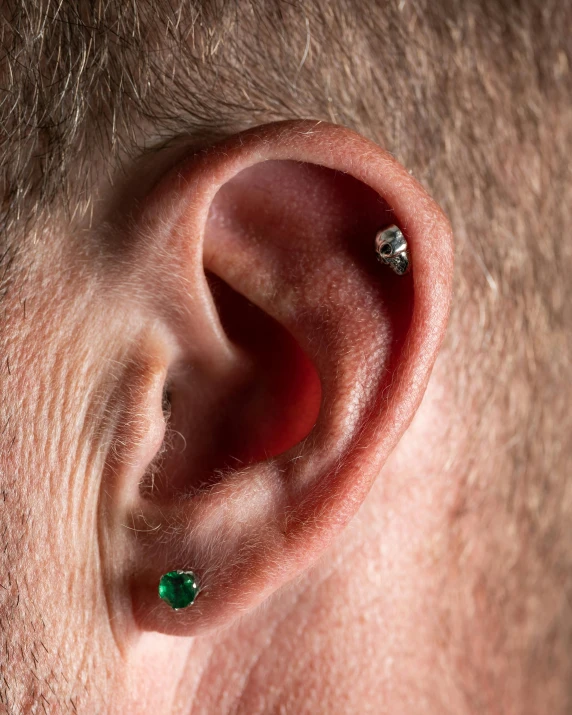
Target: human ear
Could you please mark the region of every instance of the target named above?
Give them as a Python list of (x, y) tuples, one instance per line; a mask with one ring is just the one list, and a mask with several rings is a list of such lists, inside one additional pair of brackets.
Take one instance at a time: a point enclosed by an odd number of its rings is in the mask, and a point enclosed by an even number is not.
[[(187, 157), (163, 177), (131, 216), (120, 247), (137, 309), (146, 328), (130, 350), (119, 402), (121, 415), (102, 486), (100, 518), (104, 575), (116, 627), (133, 632), (147, 630), (190, 636), (225, 625), (258, 604), (315, 562), (359, 507), (419, 406), (445, 330), (450, 303), (453, 257), (450, 225), (438, 206), (400, 164), (383, 149), (343, 127), (308, 121), (280, 123), (254, 129)], [(401, 277), (375, 259), (375, 232), (393, 223), (400, 227), (408, 242), (412, 269)], [(201, 590), (193, 605), (176, 611), (158, 597), (159, 578), (170, 571), (193, 571)]]

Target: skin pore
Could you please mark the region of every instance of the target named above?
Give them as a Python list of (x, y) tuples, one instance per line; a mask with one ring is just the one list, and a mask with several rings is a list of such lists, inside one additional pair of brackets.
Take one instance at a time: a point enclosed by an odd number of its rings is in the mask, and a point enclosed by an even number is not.
[[(179, 8), (164, 2), (3, 4), (2, 184), (4, 193), (0, 245), (0, 391), (0, 712), (381, 713), (564, 713), (569, 711), (571, 555), (567, 538), (571, 517), (568, 395), (571, 312), (566, 300), (572, 182), (568, 159), (572, 143), (570, 13), (566, 3), (438, 2), (427, 6), (398, 1), (381, 6), (351, 1), (327, 3), (182, 3)], [(146, 273), (134, 289), (132, 266), (121, 250), (132, 215), (125, 208), (144, 205), (154, 186), (182, 158), (253, 125), (310, 117), (351, 127), (391, 152), (429, 191), (451, 220), (455, 237), (456, 269), (450, 326), (422, 402), (350, 522), (315, 560), (254, 609), (246, 608), (230, 626), (190, 639), (148, 630), (129, 648), (118, 635), (105, 564), (123, 563), (120, 551), (103, 559), (100, 511), (106, 492), (101, 487), (118, 423), (127, 429), (115, 448), (139, 443), (134, 423), (122, 419), (121, 391), (132, 348), (149, 339), (140, 297), (154, 294)]]

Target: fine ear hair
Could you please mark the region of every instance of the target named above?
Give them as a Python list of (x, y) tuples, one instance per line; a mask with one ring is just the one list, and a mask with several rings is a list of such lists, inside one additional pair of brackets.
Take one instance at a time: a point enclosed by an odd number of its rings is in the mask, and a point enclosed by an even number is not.
[[(142, 203), (122, 251), (129, 253), (132, 271), (124, 281), (134, 283), (138, 310), (147, 326), (140, 341), (131, 347), (130, 368), (125, 374), (118, 434), (103, 484), (100, 518), (108, 599), (117, 621), (133, 631), (150, 630), (189, 636), (230, 623), (311, 565), (357, 510), (420, 403), (445, 330), (450, 302), (453, 263), (452, 236), (447, 218), (424, 190), (388, 152), (346, 128), (303, 120), (259, 127), (184, 159), (159, 182)], [(401, 277), (375, 259), (375, 237), (380, 228), (396, 224), (407, 239), (411, 270)], [(192, 606), (175, 611), (157, 595), (161, 575), (174, 571), (193, 571), (201, 591)]]

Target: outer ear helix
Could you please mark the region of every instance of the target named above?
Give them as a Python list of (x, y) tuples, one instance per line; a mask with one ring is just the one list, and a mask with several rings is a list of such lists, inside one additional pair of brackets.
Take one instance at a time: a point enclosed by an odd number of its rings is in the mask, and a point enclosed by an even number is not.
[[(167, 343), (162, 374), (176, 377), (171, 425), (196, 439), (191, 451), (165, 468), (176, 487), (154, 495), (137, 489), (138, 469), (129, 469), (117, 484), (124, 484), (122, 519), (105, 495), (101, 502), (109, 544), (104, 558), (115, 585), (108, 599), (135, 633), (147, 630), (176, 635), (198, 635), (226, 625), (258, 604), (313, 563), (356, 512), (421, 401), (445, 329), (450, 298), (452, 259), (450, 228), (442, 212), (404, 168), (388, 153), (345, 128), (313, 122), (291, 122), (254, 129), (182, 161), (159, 182), (141, 209), (140, 224), (157, 228), (146, 232), (136, 273), (149, 279), (143, 316), (166, 325)], [(310, 437), (273, 453), (259, 434), (278, 409), (272, 387), (294, 373), (291, 360), (278, 372), (270, 352), (246, 367), (235, 354), (238, 345), (256, 351), (244, 336), (254, 321), (239, 321), (238, 300), (233, 298), (230, 312), (205, 277), (205, 271), (287, 333), (314, 367), (321, 388), (316, 421)], [(222, 479), (205, 489), (182, 489), (237, 455), (221, 416), (230, 418), (242, 445), (246, 434), (257, 434), (250, 451), (262, 457), (220, 469)], [(153, 413), (153, 422), (164, 421), (170, 402), (157, 387), (151, 392), (129, 390), (138, 402), (131, 411), (133, 415)], [(243, 385), (253, 389), (257, 401), (245, 402)], [(117, 554), (125, 554), (125, 568), (117, 568)], [(284, 344), (276, 339), (277, 354), (285, 355)], [(379, 267), (376, 258), (400, 278)], [(285, 428), (277, 419), (271, 430)], [(268, 333), (257, 337), (268, 343)]]

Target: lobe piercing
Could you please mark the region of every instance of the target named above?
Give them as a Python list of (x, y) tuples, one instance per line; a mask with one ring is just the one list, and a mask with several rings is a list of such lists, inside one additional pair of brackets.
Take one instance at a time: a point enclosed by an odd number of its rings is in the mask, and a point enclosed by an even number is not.
[(390, 226), (377, 232), (375, 239), (375, 248), (377, 257), (379, 261), (390, 266), (397, 275), (403, 275), (408, 272), (410, 265), (407, 241), (398, 226), (394, 225)]
[(191, 606), (194, 602), (200, 590), (197, 578), (192, 571), (173, 570), (163, 575), (160, 580), (158, 589), (159, 597), (171, 606), (172, 610), (179, 610)]

